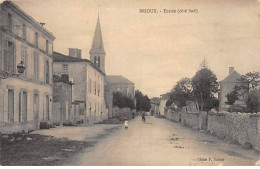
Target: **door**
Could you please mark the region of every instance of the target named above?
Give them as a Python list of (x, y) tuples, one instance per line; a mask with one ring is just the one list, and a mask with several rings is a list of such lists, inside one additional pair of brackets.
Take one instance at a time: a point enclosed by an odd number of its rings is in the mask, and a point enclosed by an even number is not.
[(34, 99), (33, 103), (34, 101), (33, 105), (34, 119), (35, 124), (35, 128), (38, 129), (39, 124), (38, 126), (39, 111), (39, 95), (38, 94), (34, 94), (33, 101)]
[(14, 122), (14, 91), (12, 90), (8, 90), (8, 122)]

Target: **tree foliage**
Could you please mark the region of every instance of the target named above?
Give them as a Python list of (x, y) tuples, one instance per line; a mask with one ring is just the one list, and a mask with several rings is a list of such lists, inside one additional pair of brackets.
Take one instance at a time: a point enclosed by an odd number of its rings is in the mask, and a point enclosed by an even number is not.
[(207, 68), (204, 67), (197, 71), (194, 77), (192, 78), (191, 83), (192, 83), (194, 100), (197, 101), (200, 106), (200, 109), (203, 110), (209, 110), (215, 107), (218, 107), (218, 101), (214, 96), (219, 90), (219, 83), (217, 82), (217, 78), (215, 74), (210, 70)]
[(136, 105), (136, 110), (139, 111), (149, 111), (151, 106), (150, 105), (150, 100), (147, 95), (143, 95), (143, 93), (141, 91), (137, 90), (135, 91)]
[(246, 74), (241, 76), (241, 79), (239, 81), (245, 82), (245, 81), (249, 83), (249, 89), (252, 90), (256, 89), (260, 84), (260, 77), (259, 72), (250, 72)]
[(227, 99), (227, 102), (224, 102), (229, 105), (233, 105), (237, 99), (238, 101), (239, 99), (239, 93), (240, 87), (236, 86), (235, 86), (233, 90), (226, 95)]
[(256, 113), (260, 111), (260, 90), (258, 90), (254, 89), (256, 90), (251, 90), (246, 98), (245, 103), (246, 101), (247, 108), (250, 113)]
[(114, 92), (113, 95), (113, 106), (116, 106), (120, 108), (127, 107), (131, 108), (132, 109), (136, 108), (135, 107), (134, 102), (131, 98), (125, 96), (120, 92)]
[(191, 79), (187, 78), (182, 78), (184, 79), (179, 80), (175, 86), (173, 88), (170, 93), (170, 97), (168, 101), (166, 102), (166, 106), (170, 106), (173, 102), (179, 107), (185, 106), (187, 101), (192, 99), (192, 88)]

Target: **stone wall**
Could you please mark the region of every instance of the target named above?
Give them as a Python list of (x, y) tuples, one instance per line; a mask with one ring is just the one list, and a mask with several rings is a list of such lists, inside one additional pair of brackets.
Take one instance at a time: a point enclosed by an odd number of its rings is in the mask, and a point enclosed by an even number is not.
[(255, 114), (241, 113), (237, 113), (221, 112), (217, 113), (209, 112), (208, 119), (208, 126), (207, 130), (212, 134), (217, 136), (220, 138), (227, 140), (231, 142), (236, 142), (243, 145), (250, 145), (255, 149), (259, 151), (260, 151), (260, 113)]
[(170, 109), (168, 109), (165, 111), (165, 115), (166, 119), (172, 120), (172, 121), (176, 122), (180, 122), (181, 118), (181, 112), (177, 111), (174, 111)]
[(168, 109), (166, 113), (166, 118), (173, 121), (178, 122), (180, 121), (182, 124), (195, 129), (208, 131), (209, 133), (218, 137), (226, 140), (230, 142), (235, 142), (248, 147), (252, 146), (256, 150), (260, 151), (260, 113), (248, 114), (250, 113), (241, 113), (219, 112), (205, 112), (191, 113), (184, 110), (176, 112), (172, 110)]

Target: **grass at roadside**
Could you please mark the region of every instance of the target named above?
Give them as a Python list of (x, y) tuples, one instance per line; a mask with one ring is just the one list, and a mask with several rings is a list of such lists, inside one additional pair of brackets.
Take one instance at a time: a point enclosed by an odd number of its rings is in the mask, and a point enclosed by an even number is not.
[(63, 165), (64, 163), (68, 163), (71, 157), (82, 151), (86, 148), (93, 146), (95, 144), (94, 142), (76, 141), (68, 140), (64, 138), (59, 139), (52, 136), (47, 136), (36, 134), (30, 134), (24, 137), (18, 137), (21, 139), (16, 140), (12, 139), (12, 136), (8, 138), (7, 137), (1, 137), (0, 144), (0, 165), (17, 166), (35, 165), (39, 166), (52, 165)]

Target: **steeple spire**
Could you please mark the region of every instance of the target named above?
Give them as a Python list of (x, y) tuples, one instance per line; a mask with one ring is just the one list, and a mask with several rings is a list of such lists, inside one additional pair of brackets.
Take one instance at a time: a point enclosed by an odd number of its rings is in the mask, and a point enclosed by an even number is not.
[(98, 12), (98, 17), (96, 25), (95, 32), (93, 39), (91, 48), (89, 53), (92, 54), (105, 54), (105, 52), (103, 42), (101, 30), (99, 15), (99, 14)]
[(105, 73), (105, 57), (106, 53), (104, 49), (104, 46), (102, 36), (100, 22), (99, 18), (99, 14), (98, 12), (98, 17), (97, 21), (94, 35), (91, 48), (89, 52), (90, 55), (90, 59), (92, 63), (93, 63), (101, 70)]

